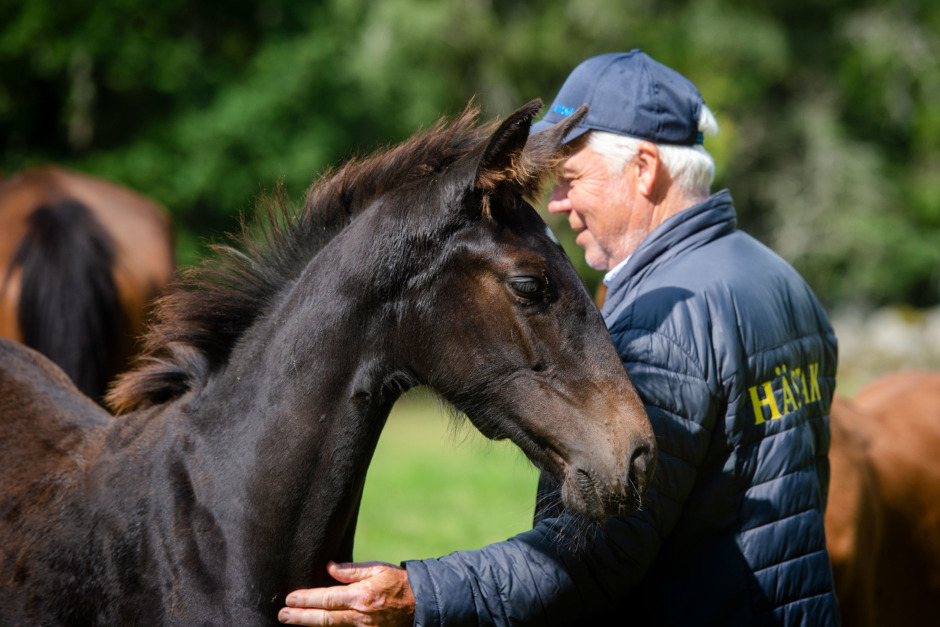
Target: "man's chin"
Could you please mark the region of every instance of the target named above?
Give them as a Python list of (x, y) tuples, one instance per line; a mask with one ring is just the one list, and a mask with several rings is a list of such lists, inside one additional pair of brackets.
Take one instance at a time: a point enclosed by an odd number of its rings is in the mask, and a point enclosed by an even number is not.
[(599, 254), (592, 254), (588, 251), (586, 251), (585, 256), (586, 263), (594, 270), (605, 271), (605, 272), (609, 270), (607, 257)]
[(575, 242), (585, 250), (585, 259), (588, 266), (596, 270), (604, 271), (608, 270), (608, 257), (596, 244), (594, 240), (586, 230), (578, 234)]

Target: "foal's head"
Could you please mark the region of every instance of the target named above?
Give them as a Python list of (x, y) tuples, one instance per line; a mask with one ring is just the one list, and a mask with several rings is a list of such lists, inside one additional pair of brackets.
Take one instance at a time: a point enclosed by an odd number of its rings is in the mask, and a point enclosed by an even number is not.
[(397, 344), (395, 350), (404, 368), (416, 381), (431, 386), (466, 415), (483, 434), (493, 439), (510, 438), (535, 464), (562, 479), (562, 497), (568, 507), (595, 519), (636, 509), (655, 465), (655, 446), (649, 422), (594, 303), (556, 238), (524, 197), (533, 195), (566, 154), (562, 139), (587, 111), (579, 111), (565, 123), (529, 137), (529, 125), (540, 105), (536, 102), (520, 109), (465, 154), (418, 187), (377, 199), (377, 215), (409, 207), (408, 216), (422, 220), (422, 225), (404, 229), (414, 236), (401, 256), (410, 268), (396, 285)]

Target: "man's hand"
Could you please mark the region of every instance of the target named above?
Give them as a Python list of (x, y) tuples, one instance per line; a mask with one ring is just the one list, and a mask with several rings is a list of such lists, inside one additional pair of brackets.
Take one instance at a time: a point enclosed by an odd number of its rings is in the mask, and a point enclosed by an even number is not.
[(415, 601), (404, 569), (398, 566), (379, 562), (337, 564), (331, 561), (327, 567), (328, 573), (335, 579), (348, 585), (294, 591), (287, 596), (286, 603), (288, 607), (281, 609), (278, 618), (283, 623), (305, 625), (401, 626), (406, 627), (413, 625)]

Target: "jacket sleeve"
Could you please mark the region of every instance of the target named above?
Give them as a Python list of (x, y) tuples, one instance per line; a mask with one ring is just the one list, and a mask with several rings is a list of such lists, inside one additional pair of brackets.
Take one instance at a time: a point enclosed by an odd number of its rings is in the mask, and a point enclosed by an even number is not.
[[(657, 468), (640, 510), (628, 516), (611, 518), (601, 525), (592, 525), (568, 513), (539, 521), (532, 530), (477, 550), (460, 551), (441, 558), (404, 562), (416, 600), (416, 625), (422, 627), (472, 625), (564, 625), (612, 606), (642, 579), (653, 562), (663, 541), (675, 524), (694, 483), (698, 467), (704, 459), (717, 412), (706, 382), (690, 364), (650, 363), (652, 355), (664, 355), (663, 363), (675, 360), (676, 347), (652, 346), (643, 362), (627, 363), (631, 378), (642, 397), (659, 443)], [(642, 342), (670, 343), (660, 335), (647, 336)]]

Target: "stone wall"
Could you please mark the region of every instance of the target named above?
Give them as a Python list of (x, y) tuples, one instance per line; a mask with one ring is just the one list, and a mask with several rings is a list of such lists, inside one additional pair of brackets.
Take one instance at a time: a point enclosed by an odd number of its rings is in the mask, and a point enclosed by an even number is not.
[(872, 311), (846, 308), (831, 311), (830, 315), (839, 343), (839, 370), (837, 386), (840, 393), (851, 396), (860, 386), (881, 374), (897, 370), (922, 369), (940, 370), (940, 307), (924, 310), (901, 307), (889, 307)]

